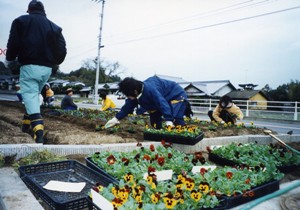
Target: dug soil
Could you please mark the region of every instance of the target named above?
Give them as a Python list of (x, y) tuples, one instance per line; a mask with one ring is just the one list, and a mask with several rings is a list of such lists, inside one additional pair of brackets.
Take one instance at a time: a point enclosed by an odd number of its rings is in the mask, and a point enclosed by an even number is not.
[[(70, 144), (74, 145), (85, 144), (105, 144), (118, 143), (139, 142), (143, 142), (143, 135), (144, 125), (139, 124), (125, 119), (122, 120), (117, 132), (112, 133), (112, 130), (104, 130), (96, 131), (95, 127), (105, 125), (105, 120), (94, 120), (77, 117), (66, 114), (62, 114), (52, 109), (42, 108), (41, 111), (43, 117), (45, 129), (44, 136), (47, 144)], [(24, 105), (18, 102), (4, 101), (0, 101), (0, 144), (7, 144), (34, 143), (34, 142), (30, 134), (24, 133), (21, 131), (21, 127), (24, 110)], [(222, 129), (211, 129), (210, 124), (199, 123), (199, 125), (204, 134), (204, 138), (231, 136), (252, 135), (263, 135), (263, 129), (259, 128), (237, 128), (234, 126)]]

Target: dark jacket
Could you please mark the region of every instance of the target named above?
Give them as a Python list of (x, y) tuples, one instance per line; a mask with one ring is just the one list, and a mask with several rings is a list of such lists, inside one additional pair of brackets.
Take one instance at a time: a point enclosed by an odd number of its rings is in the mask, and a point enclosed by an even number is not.
[(6, 58), (8, 61), (12, 61), (18, 58), (19, 63), (22, 65), (33, 64), (51, 67), (61, 64), (65, 58), (66, 54), (66, 44), (63, 36), (61, 32), (62, 30), (61, 28), (46, 18), (46, 14), (40, 11), (34, 11), (28, 15), (24, 15), (19, 17), (14, 20), (12, 24), (8, 41), (7, 46)]
[(165, 120), (169, 121), (173, 121), (174, 119), (171, 108), (171, 101), (174, 100), (186, 99), (187, 97), (185, 92), (183, 88), (175, 82), (167, 80), (161, 79), (156, 76), (154, 76), (149, 78), (143, 82), (143, 87), (142, 94), (139, 99), (133, 100), (127, 99), (124, 106), (120, 109), (122, 110), (116, 114), (116, 118), (120, 120), (127, 116), (128, 114), (133, 112), (134, 108), (139, 104), (144, 109), (150, 112), (153, 111), (160, 111), (162, 114)]
[(77, 109), (77, 106), (73, 101), (72, 97), (68, 95), (65, 95), (61, 102), (61, 108), (64, 109), (68, 108), (69, 107), (75, 107), (73, 108)]

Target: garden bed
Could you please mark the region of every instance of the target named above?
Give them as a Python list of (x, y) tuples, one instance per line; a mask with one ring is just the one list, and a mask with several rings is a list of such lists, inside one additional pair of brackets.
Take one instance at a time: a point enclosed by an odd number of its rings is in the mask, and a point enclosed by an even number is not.
[[(144, 138), (145, 122), (148, 122), (147, 116), (129, 117), (121, 121), (121, 123), (117, 129), (102, 130), (100, 129), (105, 123), (109, 119), (115, 114), (113, 113), (104, 117), (97, 110), (86, 112), (78, 112), (58, 114), (51, 109), (46, 108), (42, 108), (42, 113), (44, 121), (45, 131), (45, 139), (47, 140), (46, 144), (71, 144), (75, 145), (86, 144), (105, 144), (118, 143), (141, 142)], [(0, 109), (6, 111), (1, 113), (0, 118), (0, 144), (7, 144), (34, 143), (34, 142), (30, 135), (20, 131), (24, 111), (24, 107), (21, 103), (9, 101), (0, 101)], [(210, 138), (228, 136), (253, 135), (264, 135), (263, 129), (254, 127), (256, 126), (225, 127), (218, 125), (216, 126), (206, 121), (202, 121), (200, 120), (186, 123), (190, 124), (194, 124), (198, 125), (204, 135), (204, 138)]]

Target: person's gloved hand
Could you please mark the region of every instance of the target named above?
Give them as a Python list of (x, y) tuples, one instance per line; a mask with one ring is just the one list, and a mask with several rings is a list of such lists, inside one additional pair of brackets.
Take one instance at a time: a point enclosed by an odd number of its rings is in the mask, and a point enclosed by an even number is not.
[(221, 124), (224, 124), (226, 122), (222, 121), (221, 120)]
[(104, 127), (105, 127), (105, 129), (112, 127), (115, 125), (120, 123), (118, 119), (115, 117), (113, 118), (106, 123)]
[(166, 121), (166, 126), (174, 126), (172, 121)]

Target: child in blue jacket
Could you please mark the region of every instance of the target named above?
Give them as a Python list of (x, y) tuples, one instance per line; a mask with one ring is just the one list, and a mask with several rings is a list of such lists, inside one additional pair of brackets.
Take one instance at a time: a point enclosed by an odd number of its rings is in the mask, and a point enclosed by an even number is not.
[(118, 121), (126, 117), (128, 114), (133, 113), (134, 110), (138, 105), (149, 113), (150, 117), (150, 122), (153, 127), (157, 129), (161, 129), (163, 120), (166, 121), (166, 126), (179, 125), (186, 125), (183, 118), (186, 107), (187, 96), (183, 88), (175, 82), (163, 79), (156, 76), (152, 76), (143, 82), (135, 79), (127, 77), (119, 83), (119, 89), (127, 98), (124, 105), (114, 118), (110, 120), (105, 124), (105, 128), (109, 128), (121, 122)]

